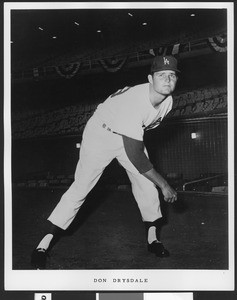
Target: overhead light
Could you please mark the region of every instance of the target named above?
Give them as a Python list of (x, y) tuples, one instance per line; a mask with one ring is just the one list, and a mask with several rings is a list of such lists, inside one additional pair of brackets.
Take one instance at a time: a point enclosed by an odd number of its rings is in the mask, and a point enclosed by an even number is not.
[(142, 25), (145, 26), (148, 24), (145, 22), (143, 22)]
[(101, 30), (97, 30), (97, 33), (101, 33)]
[(43, 31), (43, 28), (42, 27), (38, 27), (39, 30)]
[(133, 17), (133, 14), (129, 13), (128, 14), (129, 16)]
[(195, 17), (195, 14), (193, 13), (189, 16), (194, 17)]
[(79, 23), (78, 22), (74, 22), (75, 25), (79, 26)]
[(55, 36), (51, 37), (54, 39), (57, 39), (57, 37)]

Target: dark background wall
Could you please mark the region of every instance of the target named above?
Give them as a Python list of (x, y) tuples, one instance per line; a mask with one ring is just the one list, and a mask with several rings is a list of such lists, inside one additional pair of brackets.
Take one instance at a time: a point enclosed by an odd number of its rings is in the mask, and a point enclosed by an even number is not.
[[(162, 174), (175, 173), (182, 174), (184, 178), (195, 178), (204, 173), (221, 173), (227, 171), (227, 117), (214, 120), (205, 119), (173, 122), (167, 122), (158, 128), (147, 133), (146, 142), (152, 160)], [(145, 82), (149, 71), (147, 68), (137, 68), (133, 70), (122, 70), (115, 74), (109, 74), (105, 73), (67, 80), (25, 83), (12, 85), (12, 113), (28, 110), (47, 109), (54, 109), (71, 105), (102, 102), (109, 94), (126, 85), (132, 85)], [(75, 145), (81, 141), (81, 136), (71, 137), (42, 138), (23, 140), (13, 140), (12, 149), (12, 165), (13, 179), (26, 176), (28, 174), (42, 172), (49, 172), (55, 174), (73, 174), (78, 159), (79, 151)], [(214, 53), (204, 56), (188, 58), (182, 61), (180, 65), (181, 73), (176, 93), (185, 90), (190, 90), (210, 86), (226, 86), (226, 54), (218, 54)], [(108, 170), (117, 180), (118, 176), (123, 181), (121, 174), (124, 172), (114, 163)], [(200, 134), (197, 139), (191, 139), (192, 132)]]
[[(208, 119), (196, 121), (195, 120), (162, 124), (161, 127), (149, 132), (145, 135), (145, 140), (151, 159), (153, 163), (161, 173), (166, 174), (173, 173), (182, 174), (183, 178), (191, 179), (199, 177), (200, 174), (221, 173), (227, 172), (227, 122), (226, 118), (218, 118), (216, 119)], [(50, 173), (56, 175), (62, 174), (67, 175), (73, 174), (79, 155), (79, 149), (76, 148), (76, 144), (81, 142), (81, 137), (59, 137), (57, 138), (18, 140), (13, 142), (13, 150), (12, 154), (13, 160), (13, 178), (27, 177), (27, 174), (40, 173)], [(110, 179), (114, 178), (114, 181), (124, 183), (124, 178), (122, 178), (123, 171), (118, 165), (113, 163), (108, 171)], [(191, 139), (191, 133), (197, 133), (197, 139)]]
[[(82, 76), (78, 75), (70, 79), (66, 79), (42, 81), (31, 81), (23, 83), (12, 82), (12, 101), (11, 106), (13, 113), (27, 110), (48, 109), (54, 109), (71, 105), (103, 102), (107, 96), (121, 88), (147, 82), (147, 77), (150, 68), (146, 66), (129, 69), (125, 68), (115, 73), (109, 73), (105, 71), (101, 73)], [(177, 93), (182, 90), (195, 89), (212, 85), (217, 86), (226, 84), (227, 68), (227, 61), (226, 53), (216, 53), (214, 52), (210, 54), (187, 58), (183, 59), (179, 61), (179, 67), (181, 71), (175, 93)]]
[(29, 174), (36, 173), (41, 173), (46, 174), (48, 173), (60, 175), (59, 174), (69, 175), (74, 173), (75, 167), (79, 157), (79, 150), (75, 145), (80, 142), (81, 138), (79, 137), (62, 138), (58, 138), (46, 139), (42, 139), (20, 140), (13, 141), (12, 153), (13, 171), (13, 178), (18, 178), (25, 177)]
[[(170, 123), (163, 125), (161, 130), (157, 129), (153, 136), (151, 132), (147, 139), (152, 159), (159, 170), (164, 174), (175, 173), (179, 174), (188, 179), (197, 178), (202, 174), (219, 173), (223, 173), (227, 172), (227, 122), (226, 118), (220, 118), (214, 119), (206, 118), (208, 119), (193, 120)], [(191, 139), (191, 133), (197, 133), (197, 139)]]

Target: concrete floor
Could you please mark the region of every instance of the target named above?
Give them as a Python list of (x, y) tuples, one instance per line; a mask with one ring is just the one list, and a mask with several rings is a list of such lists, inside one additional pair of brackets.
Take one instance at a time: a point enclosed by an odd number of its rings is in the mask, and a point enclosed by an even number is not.
[[(146, 244), (145, 229), (136, 203), (130, 191), (108, 190), (104, 191), (95, 189), (88, 197), (75, 220), (70, 228), (54, 247), (51, 252), (48, 269), (188, 269), (228, 269), (228, 208), (227, 197), (215, 195), (195, 195), (187, 193), (180, 193), (177, 204), (167, 204), (162, 201), (162, 206), (165, 224), (162, 231), (161, 238), (164, 244), (171, 253), (170, 257), (163, 259), (158, 258), (153, 254), (147, 252)], [(44, 231), (45, 220), (58, 201), (64, 190), (60, 189), (53, 190), (33, 189), (13, 189), (13, 269), (20, 270), (31, 269), (30, 262), (30, 255)]]

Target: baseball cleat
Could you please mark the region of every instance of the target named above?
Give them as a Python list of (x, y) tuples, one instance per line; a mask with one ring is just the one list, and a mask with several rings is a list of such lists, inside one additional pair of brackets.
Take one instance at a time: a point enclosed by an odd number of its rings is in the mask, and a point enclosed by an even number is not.
[(148, 244), (148, 251), (152, 253), (156, 254), (157, 257), (169, 257), (170, 255), (169, 251), (166, 249), (164, 247), (162, 243), (156, 240), (157, 241), (154, 241), (150, 244)]
[(34, 249), (31, 256), (31, 265), (36, 269), (45, 269), (46, 267), (46, 263), (48, 255), (47, 251), (46, 250), (42, 248), (37, 248), (39, 249)]

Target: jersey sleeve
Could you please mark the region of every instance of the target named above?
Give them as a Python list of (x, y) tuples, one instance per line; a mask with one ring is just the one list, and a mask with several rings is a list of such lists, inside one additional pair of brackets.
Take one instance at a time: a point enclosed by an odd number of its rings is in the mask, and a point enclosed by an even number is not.
[(153, 168), (152, 164), (146, 155), (144, 151), (144, 145), (143, 141), (136, 140), (123, 135), (122, 137), (125, 150), (126, 153), (129, 159), (135, 167), (139, 172), (140, 174), (145, 173)]

